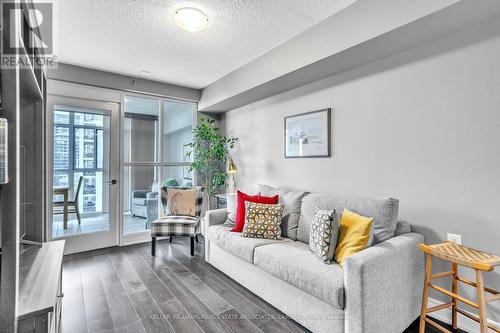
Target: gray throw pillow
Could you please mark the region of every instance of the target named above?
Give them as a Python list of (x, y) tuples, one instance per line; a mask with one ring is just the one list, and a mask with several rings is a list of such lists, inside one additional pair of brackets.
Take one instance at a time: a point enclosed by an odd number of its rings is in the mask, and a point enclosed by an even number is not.
[(335, 221), (338, 220), (333, 218), (335, 211), (333, 210), (326, 210), (317, 208), (314, 213), (312, 218), (310, 230), (309, 246), (312, 252), (320, 259), (324, 262), (329, 264), (333, 258), (338, 239), (339, 227)]
[(235, 224), (236, 213), (237, 205), (237, 194), (235, 193), (229, 193), (231, 194), (226, 194), (226, 204), (228, 213), (228, 217), (227, 220), (225, 224), (230, 226), (234, 226)]
[[(310, 227), (311, 219), (316, 208), (319, 207), (323, 209), (333, 209), (337, 212), (342, 212), (346, 208), (360, 215), (374, 218), (373, 227), (373, 240), (372, 245), (375, 245), (393, 237), (397, 222), (399, 202), (397, 199), (388, 198), (344, 197), (321, 194), (310, 194), (304, 198), (302, 202), (300, 220), (298, 226), (297, 239), (305, 243), (309, 243)], [(339, 218), (338, 213), (336, 218)]]
[(411, 227), (409, 223), (405, 221), (398, 221), (397, 224), (395, 232), (395, 236), (398, 236), (403, 234), (410, 233), (412, 232)]
[(272, 187), (273, 186), (258, 184), (257, 190), (264, 196), (270, 196), (279, 195), (279, 203), (284, 204), (284, 209), (281, 227), (282, 235), (293, 240), (297, 240), (297, 232), (301, 211), (302, 199), (309, 194), (309, 192), (303, 191), (289, 191), (285, 189)]

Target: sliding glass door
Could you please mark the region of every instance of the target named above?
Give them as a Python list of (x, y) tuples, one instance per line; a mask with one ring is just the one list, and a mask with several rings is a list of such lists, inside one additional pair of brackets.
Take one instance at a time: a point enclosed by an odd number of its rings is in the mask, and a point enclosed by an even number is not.
[(193, 183), (192, 175), (188, 171), (188, 162), (185, 157), (186, 150), (185, 145), (191, 142), (193, 125), (195, 114), (195, 103), (149, 98), (141, 96), (126, 96), (123, 101), (122, 130), (122, 182), (121, 186), (122, 200), (122, 233), (121, 243), (126, 244), (143, 241), (149, 239), (151, 223), (164, 214), (161, 202), (161, 188), (166, 186), (171, 187), (191, 187)]
[(117, 224), (119, 156), (118, 142), (119, 138), (119, 104), (109, 103), (51, 96), (48, 103), (49, 117), (49, 147), (51, 158), (49, 162), (49, 176), (51, 186), (48, 195), (49, 200), (48, 233), (51, 239), (67, 238), (66, 250), (70, 253), (102, 247), (117, 245), (118, 224)]

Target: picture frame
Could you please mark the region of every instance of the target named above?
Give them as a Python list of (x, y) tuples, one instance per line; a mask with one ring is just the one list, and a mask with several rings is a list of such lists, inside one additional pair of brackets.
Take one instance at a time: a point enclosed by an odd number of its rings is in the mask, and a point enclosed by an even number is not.
[(331, 108), (324, 109), (288, 116), (284, 118), (284, 158), (324, 158), (331, 157)]

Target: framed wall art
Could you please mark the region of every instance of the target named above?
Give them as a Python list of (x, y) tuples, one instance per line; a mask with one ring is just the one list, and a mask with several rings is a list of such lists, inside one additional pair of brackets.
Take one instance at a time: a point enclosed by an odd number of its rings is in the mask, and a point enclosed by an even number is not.
[(330, 145), (331, 137), (331, 108), (300, 114), (285, 117), (284, 125), (285, 141), (285, 158), (302, 158), (325, 157), (331, 157), (331, 151)]

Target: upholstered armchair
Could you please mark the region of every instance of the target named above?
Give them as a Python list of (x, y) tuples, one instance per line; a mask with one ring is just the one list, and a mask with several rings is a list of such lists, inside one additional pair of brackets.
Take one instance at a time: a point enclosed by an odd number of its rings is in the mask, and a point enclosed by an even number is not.
[(148, 218), (147, 212), (148, 200), (157, 200), (158, 192), (158, 182), (155, 181), (149, 190), (136, 190), (132, 192), (132, 200), (131, 211), (133, 216), (137, 216), (145, 218)]
[(152, 222), (159, 218), (158, 209), (158, 192), (150, 193), (150, 195), (147, 199), (146, 202), (146, 206), (147, 218), (145, 228), (148, 229), (150, 228)]

